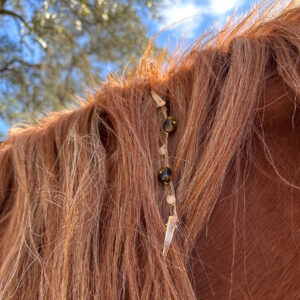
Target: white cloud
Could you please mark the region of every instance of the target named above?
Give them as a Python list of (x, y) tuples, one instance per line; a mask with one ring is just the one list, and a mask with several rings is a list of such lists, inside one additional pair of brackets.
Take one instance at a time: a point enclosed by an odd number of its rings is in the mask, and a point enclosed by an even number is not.
[(194, 1), (170, 0), (164, 0), (161, 9), (161, 13), (162, 21), (161, 26), (165, 27), (171, 25), (175, 23), (183, 20), (186, 22), (191, 22), (191, 17), (192, 17), (200, 13), (202, 8), (195, 3)]
[(209, 12), (213, 15), (220, 15), (225, 14), (233, 10), (234, 10), (242, 5), (243, 5), (244, 1), (238, 0), (210, 0), (208, 8), (208, 12)]
[(211, 0), (207, 1), (187, 0), (164, 0), (160, 8), (161, 21), (158, 25), (160, 30), (177, 23), (174, 27), (174, 31), (180, 34), (184, 35), (188, 34), (189, 38), (193, 36), (193, 32), (195, 28), (199, 26), (203, 20), (205, 16), (211, 16), (215, 18), (217, 23), (223, 24), (227, 13), (234, 11), (237, 8), (244, 4), (244, 0)]
[(185, 0), (164, 0), (161, 6), (160, 11), (161, 22), (158, 25), (160, 30), (168, 28), (171, 26), (172, 34), (180, 39), (183, 37), (188, 38), (192, 38), (195, 34), (194, 30), (200, 25), (203, 19), (203, 14), (202, 7), (198, 5), (195, 1)]

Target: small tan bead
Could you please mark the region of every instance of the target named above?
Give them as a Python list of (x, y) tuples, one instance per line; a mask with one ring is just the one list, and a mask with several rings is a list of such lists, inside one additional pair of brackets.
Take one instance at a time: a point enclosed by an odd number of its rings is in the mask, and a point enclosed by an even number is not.
[(167, 149), (166, 145), (162, 145), (159, 149), (159, 153), (162, 155), (165, 155), (167, 153)]
[(168, 204), (173, 205), (175, 205), (176, 201), (176, 199), (175, 195), (168, 195), (166, 200)]

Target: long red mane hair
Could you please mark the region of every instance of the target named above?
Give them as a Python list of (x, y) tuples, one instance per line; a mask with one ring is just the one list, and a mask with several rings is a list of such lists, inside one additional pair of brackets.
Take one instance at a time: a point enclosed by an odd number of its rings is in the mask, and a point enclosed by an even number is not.
[[(147, 51), (136, 71), (123, 80), (110, 78), (97, 93), (75, 110), (49, 114), (36, 125), (14, 128), (0, 147), (0, 299), (298, 299), (300, 294), (300, 260), (298, 248), (300, 244), (300, 112), (299, 108), (300, 74), (300, 8), (293, 2), (277, 13), (277, 1), (270, 5), (261, 4), (242, 20), (226, 27), (210, 39), (206, 36), (182, 56), (154, 62)], [(167, 257), (161, 254), (169, 208), (165, 200), (167, 192), (158, 181), (156, 173), (160, 166), (158, 138), (159, 130), (156, 114), (156, 106), (151, 96), (152, 89), (166, 101), (170, 112), (178, 121), (177, 131), (169, 137), (169, 150), (177, 201), (179, 223)]]

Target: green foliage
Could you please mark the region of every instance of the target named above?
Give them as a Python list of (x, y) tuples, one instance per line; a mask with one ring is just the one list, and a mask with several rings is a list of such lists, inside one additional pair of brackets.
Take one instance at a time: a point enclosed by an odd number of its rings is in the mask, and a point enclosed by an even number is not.
[(12, 121), (28, 120), (28, 116), (38, 116), (41, 112), (66, 106), (75, 94), (79, 94), (85, 91), (87, 87), (93, 87), (109, 71), (119, 71), (129, 61), (133, 64), (135, 63), (147, 44), (146, 28), (141, 19), (145, 17), (156, 17), (156, 9), (159, 1), (149, 0), (126, 0), (122, 1), (102, 0), (47, 0), (43, 1), (29, 0), (0, 0), (0, 118), (10, 125)]

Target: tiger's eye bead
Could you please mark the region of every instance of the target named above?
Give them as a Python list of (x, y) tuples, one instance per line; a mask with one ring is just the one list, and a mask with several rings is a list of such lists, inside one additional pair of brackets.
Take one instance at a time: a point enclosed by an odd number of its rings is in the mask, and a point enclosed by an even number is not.
[(170, 133), (174, 132), (177, 128), (177, 122), (175, 118), (171, 116), (168, 116), (163, 125), (163, 130), (168, 133)]
[(172, 171), (169, 167), (165, 166), (163, 166), (159, 169), (158, 174), (158, 178), (162, 183), (167, 184), (171, 181), (172, 177)]

